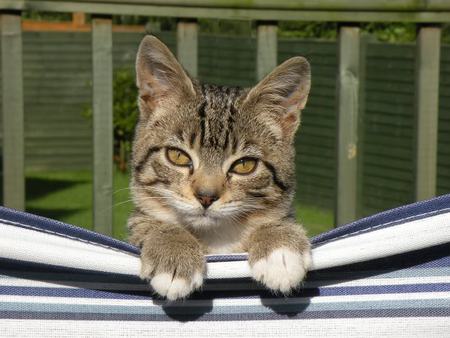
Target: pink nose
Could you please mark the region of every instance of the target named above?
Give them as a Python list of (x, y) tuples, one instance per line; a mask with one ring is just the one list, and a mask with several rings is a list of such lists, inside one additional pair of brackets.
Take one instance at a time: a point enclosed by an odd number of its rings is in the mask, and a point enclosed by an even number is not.
[(200, 191), (196, 193), (195, 192), (195, 196), (204, 208), (206, 209), (217, 200), (218, 200), (219, 197), (213, 192)]

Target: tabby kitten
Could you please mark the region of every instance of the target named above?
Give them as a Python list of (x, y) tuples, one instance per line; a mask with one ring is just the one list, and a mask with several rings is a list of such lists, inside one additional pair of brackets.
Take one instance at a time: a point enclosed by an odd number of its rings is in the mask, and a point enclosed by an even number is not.
[(199, 84), (186, 73), (166, 46), (154, 36), (147, 36), (142, 40), (137, 56), (136, 67), (140, 115), (133, 147), (133, 172), (131, 185), (135, 209), (128, 222), (130, 233), (129, 241), (141, 249), (141, 277), (149, 281), (155, 292), (172, 300), (185, 297), (201, 286), (205, 272), (205, 254), (247, 252), (252, 274), (255, 279), (274, 291), (288, 293), (302, 281), (311, 263), (309, 242), (302, 227), (295, 222), (292, 204), (294, 193), (294, 134), (299, 124), (300, 110), (304, 108), (310, 88), (310, 66), (303, 57), (293, 57), (276, 68), (252, 89), (231, 88)]

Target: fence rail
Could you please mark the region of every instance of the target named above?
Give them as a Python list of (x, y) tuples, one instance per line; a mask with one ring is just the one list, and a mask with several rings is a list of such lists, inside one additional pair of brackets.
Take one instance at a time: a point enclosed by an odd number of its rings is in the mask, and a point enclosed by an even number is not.
[[(198, 45), (198, 28), (195, 19), (200, 18), (243, 19), (257, 21), (257, 77), (259, 78), (276, 64), (277, 46), (276, 40), (277, 20), (335, 21), (341, 23), (339, 27), (338, 70), (336, 85), (338, 89), (338, 102), (336, 110), (338, 125), (337, 133), (336, 220), (337, 225), (353, 220), (355, 216), (358, 198), (358, 173), (361, 155), (359, 148), (360, 138), (361, 67), (363, 60), (359, 22), (407, 21), (418, 23), (418, 40), (416, 53), (415, 98), (416, 133), (415, 142), (415, 198), (419, 200), (433, 196), (436, 192), (436, 161), (438, 126), (437, 122), (440, 54), (440, 28), (438, 23), (450, 22), (450, 3), (442, 0), (417, 1), (413, 0), (373, 0), (369, 1), (329, 0), (310, 2), (287, 0), (278, 1), (258, 0), (248, 2), (217, 0), (210, 1), (202, 0), (181, 1), (169, 0), (150, 1), (144, 0), (68, 0), (0, 0), (0, 8), (2, 56), (1, 68), (2, 76), (4, 196), (5, 205), (22, 210), (25, 202), (24, 179), (24, 138), (21, 10), (68, 12), (85, 12), (93, 14), (92, 33), (94, 140), (94, 210), (106, 209), (105, 205), (112, 205), (112, 163), (111, 158), (113, 133), (112, 124), (112, 14), (127, 15), (169, 16), (179, 18), (177, 39), (178, 55), (182, 64), (193, 74), (197, 74), (198, 52), (191, 47)], [(94, 226), (100, 232), (111, 234), (112, 209), (111, 214), (94, 212), (95, 217)]]

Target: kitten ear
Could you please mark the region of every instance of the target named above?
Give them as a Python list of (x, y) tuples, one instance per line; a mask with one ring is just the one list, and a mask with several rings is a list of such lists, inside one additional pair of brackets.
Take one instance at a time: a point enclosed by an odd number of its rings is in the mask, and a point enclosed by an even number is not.
[(305, 107), (310, 89), (311, 79), (310, 65), (306, 59), (302, 57), (294, 57), (289, 59), (277, 67), (254, 87), (248, 93), (244, 103), (248, 108), (253, 110), (257, 115), (267, 113), (274, 118), (280, 123), (282, 137), (292, 138), (300, 122), (300, 111)]
[(162, 105), (170, 105), (174, 106), (187, 97), (195, 95), (193, 83), (183, 68), (165, 44), (153, 36), (147, 36), (143, 38), (138, 50), (136, 62), (136, 83), (139, 90), (139, 106), (142, 115), (147, 116)]

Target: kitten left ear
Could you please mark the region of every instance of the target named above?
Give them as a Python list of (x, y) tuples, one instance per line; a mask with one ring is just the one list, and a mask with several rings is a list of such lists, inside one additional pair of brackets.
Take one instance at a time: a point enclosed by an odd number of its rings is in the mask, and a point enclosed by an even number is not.
[(193, 82), (167, 46), (154, 36), (147, 36), (143, 38), (138, 50), (136, 62), (136, 83), (139, 90), (139, 106), (142, 115), (146, 117), (150, 115), (159, 107), (163, 105), (168, 106), (168, 105), (175, 106), (180, 102), (184, 102), (187, 98), (195, 96), (195, 92)]
[(302, 57), (294, 57), (289, 59), (277, 67), (254, 87), (249, 92), (243, 104), (257, 114), (262, 114), (267, 113), (274, 117), (280, 124), (282, 136), (291, 139), (295, 133), (300, 121), (300, 111), (305, 107), (310, 89), (311, 79), (310, 65), (306, 59)]

